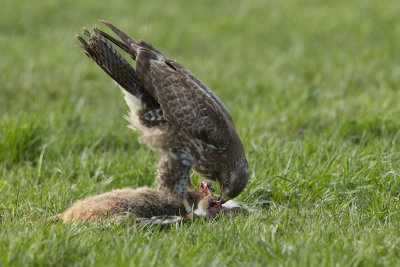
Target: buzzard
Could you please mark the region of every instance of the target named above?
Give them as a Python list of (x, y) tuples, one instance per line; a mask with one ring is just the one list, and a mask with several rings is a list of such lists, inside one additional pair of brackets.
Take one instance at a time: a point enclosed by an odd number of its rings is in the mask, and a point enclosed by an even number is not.
[[(124, 98), (130, 109), (127, 119), (130, 123), (130, 127), (142, 133), (140, 140), (160, 152), (161, 159), (158, 166), (157, 177), (158, 190), (175, 198), (181, 199), (189, 214), (193, 214), (186, 198), (188, 189), (191, 185), (190, 178), (191, 168), (202, 177), (213, 180), (219, 183), (221, 190), (221, 203), (237, 196), (243, 191), (247, 184), (249, 175), (249, 168), (242, 143), (237, 133), (230, 113), (217, 96), (202, 82), (185, 67), (177, 62), (166, 57), (148, 42), (142, 40), (138, 42), (108, 22), (100, 21), (111, 29), (122, 41), (116, 39), (95, 27), (91, 33), (84, 28), (84, 34), (89, 37), (88, 43), (79, 34), (77, 37), (81, 43), (86, 55), (101, 67), (117, 84), (124, 94)], [(124, 59), (111, 43), (117, 46), (129, 54), (136, 63), (135, 69)]]

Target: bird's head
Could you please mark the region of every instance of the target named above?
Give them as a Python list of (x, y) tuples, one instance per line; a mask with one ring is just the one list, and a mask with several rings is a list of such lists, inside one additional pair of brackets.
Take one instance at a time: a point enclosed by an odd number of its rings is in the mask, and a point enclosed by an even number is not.
[(221, 180), (219, 181), (220, 185), (221, 197), (221, 202), (222, 204), (231, 199), (236, 197), (243, 191), (247, 184), (249, 176), (249, 170), (247, 161), (244, 157), (244, 160), (238, 164), (238, 167), (231, 171), (226, 171), (221, 174)]

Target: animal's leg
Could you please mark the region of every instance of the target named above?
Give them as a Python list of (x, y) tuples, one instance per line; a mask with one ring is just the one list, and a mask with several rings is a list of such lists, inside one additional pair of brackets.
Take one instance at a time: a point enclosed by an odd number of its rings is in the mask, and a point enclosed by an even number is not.
[(190, 155), (182, 153), (183, 154), (173, 153), (164, 153), (158, 167), (157, 184), (158, 182), (158, 190), (163, 192), (172, 197), (177, 197), (175, 198), (181, 199), (187, 213), (189, 219), (193, 221), (193, 207), (189, 203), (187, 199), (187, 195), (188, 185), (190, 182), (190, 171), (193, 163), (193, 159)]
[(187, 198), (184, 198), (183, 200), (183, 204), (187, 213), (187, 216), (190, 221), (193, 221), (193, 207), (191, 206), (190, 205), (188, 202)]
[(193, 160), (188, 157), (181, 157), (173, 156), (173, 157), (169, 154), (164, 154), (161, 159), (158, 166), (157, 182), (158, 190), (166, 193), (175, 195), (178, 197), (182, 198), (186, 197), (187, 190), (190, 177), (190, 172)]

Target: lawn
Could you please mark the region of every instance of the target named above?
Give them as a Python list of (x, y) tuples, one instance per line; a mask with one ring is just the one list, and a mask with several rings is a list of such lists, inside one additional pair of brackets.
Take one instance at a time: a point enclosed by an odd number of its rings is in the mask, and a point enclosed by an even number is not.
[[(400, 206), (398, 196), (400, 184), (400, 4), (398, 0), (376, 1), (371, 0), (195, 1), (75, 1), (71, 0), (29, 1), (3, 0), (0, 19), (0, 266), (40, 266), (44, 265), (109, 266), (193, 265), (214, 266), (375, 266), (400, 264)], [(96, 227), (44, 223), (45, 218), (62, 211), (78, 199), (117, 188), (153, 185), (157, 162), (156, 153), (138, 143), (138, 135), (129, 130), (123, 116), (127, 111), (121, 92), (106, 74), (84, 55), (75, 37), (84, 27), (103, 27), (97, 19), (108, 20), (134, 37), (149, 41), (166, 55), (186, 65), (218, 95), (230, 110), (245, 147), (250, 167), (250, 181), (238, 200), (256, 211), (250, 215), (233, 219), (223, 218), (216, 223), (200, 221), (161, 233), (107, 224)], [(192, 176), (196, 184), (200, 177)]]

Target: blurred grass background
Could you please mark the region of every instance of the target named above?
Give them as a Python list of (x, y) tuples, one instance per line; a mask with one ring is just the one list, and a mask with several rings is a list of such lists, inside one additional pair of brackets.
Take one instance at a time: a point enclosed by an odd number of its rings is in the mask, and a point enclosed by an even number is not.
[[(80, 1), (60, 0), (35, 2), (4, 0), (0, 13), (0, 230), (0, 264), (9, 265), (147, 265), (151, 264), (200, 265), (242, 264), (247, 265), (393, 265), (399, 262), (399, 206), (397, 196), (399, 190), (400, 76), (399, 56), (400, 38), (400, 1), (351, 0), (325, 1), (310, 0), (238, 1)], [(210, 223), (187, 226), (164, 233), (153, 233), (111, 226), (96, 228), (44, 224), (43, 219), (64, 209), (77, 199), (116, 188), (153, 185), (157, 160), (154, 152), (138, 143), (136, 134), (127, 129), (122, 116), (128, 111), (119, 90), (107, 75), (84, 56), (75, 38), (82, 28), (103, 27), (97, 19), (108, 20), (134, 38), (147, 40), (166, 55), (184, 64), (216, 93), (230, 110), (247, 152), (251, 177), (248, 187), (238, 199), (259, 212), (247, 217), (218, 222), (218, 227)]]

